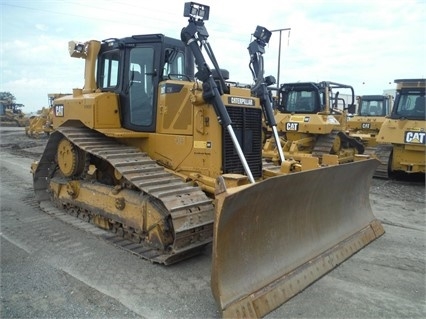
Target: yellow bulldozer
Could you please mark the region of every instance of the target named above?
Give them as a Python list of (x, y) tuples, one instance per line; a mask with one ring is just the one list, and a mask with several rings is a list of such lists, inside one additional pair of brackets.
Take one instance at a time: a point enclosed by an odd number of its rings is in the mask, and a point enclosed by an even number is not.
[[(264, 66), (263, 57), (264, 49), (272, 33), (264, 27), (258, 26), (253, 35), (255, 40), (250, 43), (248, 48), (250, 56), (250, 68), (255, 84), (251, 87), (252, 95), (259, 98), (263, 113), (263, 133), (264, 145), (263, 150), (264, 168), (275, 169), (278, 164), (280, 172), (284, 174), (299, 171), (314, 169), (325, 166), (346, 163), (367, 158), (359, 154), (364, 154), (364, 147), (358, 140), (349, 136), (345, 131), (348, 112), (354, 105), (354, 91), (352, 86), (333, 82), (325, 81), (319, 83), (305, 82), (283, 84), (279, 88), (271, 87), (277, 82), (273, 76), (264, 77)], [(350, 94), (343, 95), (338, 90), (342, 90)], [(275, 163), (275, 168), (270, 164)], [(274, 96), (273, 91), (278, 92)]]
[(49, 135), (53, 130), (52, 124), (53, 116), (53, 105), (54, 99), (67, 95), (68, 94), (63, 94), (48, 94), (49, 106), (45, 107), (38, 111), (36, 115), (30, 117), (28, 125), (25, 127), (25, 131), (26, 135), (33, 138), (37, 138), (45, 136), (49, 136)]
[[(280, 140), (269, 138), (264, 144), (263, 155), (269, 161), (275, 162), (281, 160), (278, 155), (279, 149), (278, 145), (282, 148), (283, 154), (286, 160), (289, 172), (310, 169), (321, 166), (342, 164), (364, 159), (364, 145), (358, 140), (346, 134), (347, 109), (354, 104), (354, 91), (352, 86), (328, 81), (316, 82), (283, 83), (279, 88), (276, 109), (273, 115)], [(344, 95), (349, 97), (349, 101), (342, 97), (341, 90), (348, 93)]]
[(364, 95), (358, 97), (358, 106), (355, 113), (349, 109), (349, 117), (347, 123), (347, 132), (350, 136), (360, 139), (366, 148), (374, 148), (377, 144), (376, 137), (387, 115), (389, 115), (392, 108), (394, 99), (392, 95)]
[(381, 161), (380, 170), (374, 175), (379, 177), (386, 178), (395, 177), (402, 174), (425, 173), (426, 131), (426, 119), (425, 114), (426, 104), (425, 99), (426, 79), (395, 79), (396, 87), (396, 93), (395, 102), (390, 115), (384, 121), (376, 138), (377, 143), (376, 156)]
[[(72, 215), (110, 231), (116, 243), (127, 242), (123, 247), (152, 262), (167, 265), (195, 256), (212, 244), (211, 288), (220, 312), (225, 317), (262, 317), (280, 305), (384, 233), (382, 225), (373, 215), (369, 200), (369, 184), (378, 161), (371, 159), (288, 174), (267, 171), (262, 164), (262, 109), (259, 98), (253, 97), (250, 89), (227, 82), (227, 73), (219, 67), (209, 43), (205, 23), (208, 19), (210, 7), (189, 1), (183, 8), (189, 24), (181, 30), (181, 39), (174, 39), (161, 34), (137, 35), (124, 38), (82, 42), (69, 41), (70, 57), (85, 59), (85, 80), (83, 89), (74, 89), (72, 94), (54, 100), (53, 128), (42, 156), (32, 167), (35, 196), (42, 207), (53, 202)], [(209, 68), (204, 51), (215, 67)], [(340, 195), (331, 199), (333, 192)]]
[[(364, 95), (358, 97), (358, 106), (355, 110), (355, 105), (349, 110), (349, 116), (347, 122), (347, 134), (352, 137), (361, 141), (365, 148), (364, 154), (373, 156), (377, 156), (377, 143), (376, 138), (384, 121), (390, 113), (393, 106), (394, 99), (392, 95)], [(387, 162), (382, 162), (376, 170), (374, 176), (382, 177), (388, 166)]]

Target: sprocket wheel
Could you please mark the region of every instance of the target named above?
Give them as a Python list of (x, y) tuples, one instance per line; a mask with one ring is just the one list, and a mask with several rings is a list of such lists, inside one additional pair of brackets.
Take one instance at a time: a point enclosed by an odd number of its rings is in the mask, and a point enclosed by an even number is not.
[(62, 174), (66, 177), (74, 177), (81, 176), (85, 172), (86, 166), (86, 156), (85, 152), (76, 146), (66, 138), (62, 138), (58, 145), (57, 154), (57, 162), (60, 170)]

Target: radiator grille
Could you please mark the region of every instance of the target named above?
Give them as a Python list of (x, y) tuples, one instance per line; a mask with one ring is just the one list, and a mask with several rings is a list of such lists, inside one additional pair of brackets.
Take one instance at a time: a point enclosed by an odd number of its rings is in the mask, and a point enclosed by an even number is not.
[[(232, 126), (236, 136), (242, 149), (254, 178), (259, 178), (262, 174), (262, 144), (261, 127), (262, 115), (261, 110), (257, 108), (237, 107), (233, 107), (229, 106), (227, 110), (232, 121)], [(224, 139), (223, 144), (223, 169), (224, 173), (232, 173), (245, 174), (244, 168), (238, 155), (235, 149), (231, 138), (226, 128), (225, 127), (222, 135)]]

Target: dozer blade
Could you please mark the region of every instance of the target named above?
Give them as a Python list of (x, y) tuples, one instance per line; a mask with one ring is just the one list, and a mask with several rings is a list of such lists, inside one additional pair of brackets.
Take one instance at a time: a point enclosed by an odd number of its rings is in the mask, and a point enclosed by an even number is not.
[(263, 317), (384, 233), (382, 225), (373, 215), (369, 199), (370, 180), (379, 162), (373, 158), (356, 162), (270, 178), (256, 184), (231, 188), (216, 196), (217, 211), (215, 220), (212, 265), (212, 292), (222, 312), (223, 317), (242, 318), (254, 318)]

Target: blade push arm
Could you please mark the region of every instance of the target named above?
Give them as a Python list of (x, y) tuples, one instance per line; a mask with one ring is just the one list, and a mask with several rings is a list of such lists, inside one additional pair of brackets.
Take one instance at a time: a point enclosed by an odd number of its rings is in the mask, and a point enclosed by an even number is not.
[(275, 83), (275, 78), (271, 76), (264, 78), (264, 68), (263, 53), (265, 53), (264, 47), (268, 42), (272, 32), (258, 25), (254, 34), (255, 40), (251, 42), (248, 48), (250, 56), (250, 67), (253, 77), (255, 83), (252, 89), (252, 94), (259, 98), (267, 123), (272, 129), (275, 141), (281, 162), (285, 160), (277, 130), (277, 126), (274, 115), (271, 101), (267, 86)]
[[(218, 74), (220, 75), (220, 70), (214, 55), (208, 42), (207, 43), (208, 34), (203, 21), (208, 19), (209, 7), (199, 4), (193, 2), (185, 3), (184, 16), (189, 17), (189, 21), (188, 26), (181, 31), (181, 39), (191, 50), (194, 56), (197, 69), (196, 77), (202, 81), (203, 93), (203, 97), (205, 101), (212, 104), (218, 118), (219, 123), (228, 130), (243, 167), (251, 183), (255, 182), (252, 174), (246, 159), (233, 129), (231, 120), (224, 104), (222, 100), (217, 86), (212, 74), (211, 70), (207, 64), (202, 52), (200, 48), (204, 47)], [(222, 77), (219, 79), (225, 84)]]

